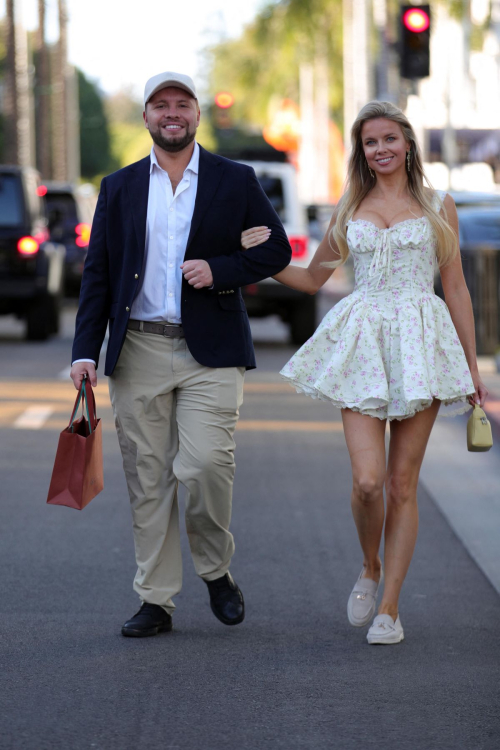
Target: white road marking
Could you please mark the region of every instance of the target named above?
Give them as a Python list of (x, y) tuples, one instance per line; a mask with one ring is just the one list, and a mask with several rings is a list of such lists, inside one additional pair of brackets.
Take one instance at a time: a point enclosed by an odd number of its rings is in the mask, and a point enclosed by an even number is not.
[(29, 407), (15, 420), (14, 427), (18, 429), (40, 429), (54, 410), (52, 407), (38, 405)]
[[(70, 378), (71, 365), (69, 365), (61, 371), (60, 371), (57, 377), (60, 380), (66, 380)], [(105, 355), (107, 351), (107, 347), (109, 339), (109, 330), (107, 330), (103, 344), (101, 348), (100, 355), (101, 357)]]
[(60, 380), (66, 380), (70, 378), (71, 365), (69, 365), (61, 371), (58, 375), (57, 378)]

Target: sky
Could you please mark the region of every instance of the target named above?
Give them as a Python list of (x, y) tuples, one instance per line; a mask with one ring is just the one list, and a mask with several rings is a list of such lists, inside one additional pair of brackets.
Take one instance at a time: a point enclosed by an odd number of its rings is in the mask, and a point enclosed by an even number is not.
[[(107, 93), (112, 93), (123, 87), (131, 87), (136, 96), (141, 97), (146, 79), (158, 73), (169, 70), (186, 73), (196, 79), (203, 75), (203, 64), (200, 53), (203, 48), (223, 37), (236, 37), (264, 4), (266, 0), (67, 0), (69, 18), (68, 39), (68, 60), (79, 67)], [(37, 0), (15, 0), (25, 28), (31, 30), (37, 27)], [(47, 14), (47, 39), (53, 42), (57, 37), (57, 0), (46, 0)], [(0, 15), (5, 16), (5, 0), (0, 0)]]

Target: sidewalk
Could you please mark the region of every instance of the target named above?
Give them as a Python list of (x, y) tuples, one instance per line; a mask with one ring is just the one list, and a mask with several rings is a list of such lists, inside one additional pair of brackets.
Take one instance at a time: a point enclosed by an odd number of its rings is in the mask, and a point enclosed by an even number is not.
[(485, 384), (489, 391), (489, 396), (485, 406), (485, 410), (492, 426), (493, 438), (500, 442), (500, 374), (497, 370), (494, 358), (490, 356), (478, 357), (478, 363), (480, 374)]
[(493, 357), (478, 357), (480, 375), (490, 392), (485, 409), (492, 426), (494, 444), (491, 451), (484, 453), (469, 453), (466, 448), (466, 425), (470, 412), (453, 419), (438, 419), (432, 431), (421, 472), (421, 481), (448, 522), (471, 556), (496, 590), (500, 594), (500, 571), (498, 565), (498, 540), (500, 536), (500, 485), (498, 468), (500, 460), (500, 375), (496, 370)]

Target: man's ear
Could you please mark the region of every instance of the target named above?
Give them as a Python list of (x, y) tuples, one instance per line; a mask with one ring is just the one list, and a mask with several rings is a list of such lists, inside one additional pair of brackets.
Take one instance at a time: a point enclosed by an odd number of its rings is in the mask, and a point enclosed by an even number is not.
[[(147, 119), (146, 108), (143, 112), (143, 119), (145, 127), (145, 128), (149, 130), (148, 121), (147, 123)], [(146, 107), (147, 109), (147, 104)]]

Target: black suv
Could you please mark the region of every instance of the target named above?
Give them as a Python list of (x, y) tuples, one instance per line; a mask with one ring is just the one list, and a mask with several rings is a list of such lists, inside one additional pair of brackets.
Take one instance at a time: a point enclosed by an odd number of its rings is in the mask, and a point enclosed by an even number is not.
[(0, 314), (14, 314), (27, 321), (27, 338), (31, 340), (45, 340), (59, 329), (60, 306), (63, 292), (63, 278), (64, 246), (49, 241), (46, 212), (37, 174), (33, 169), (0, 165)]
[(82, 274), (90, 236), (91, 222), (86, 221), (89, 217), (84, 214), (85, 205), (81, 205), (76, 189), (71, 183), (53, 182), (47, 182), (40, 188), (45, 194), (45, 200), (47, 208), (50, 234), (52, 240), (65, 245), (65, 293), (74, 296), (78, 296), (80, 289)]

